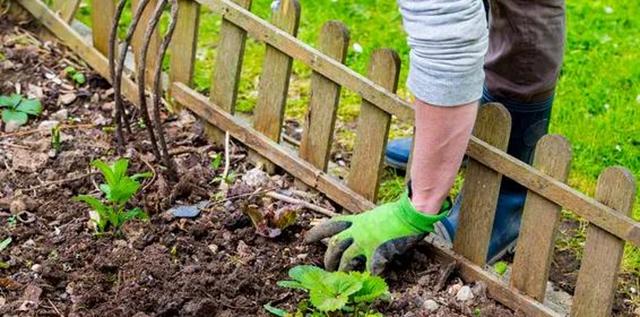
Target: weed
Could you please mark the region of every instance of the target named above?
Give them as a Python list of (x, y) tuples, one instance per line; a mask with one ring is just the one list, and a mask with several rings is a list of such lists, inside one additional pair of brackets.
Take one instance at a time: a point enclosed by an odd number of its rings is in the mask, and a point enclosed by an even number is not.
[(498, 262), (494, 264), (494, 269), (497, 274), (501, 276), (503, 276), (506, 272), (508, 268), (508, 266), (507, 262), (501, 261)]
[(371, 304), (377, 300), (389, 297), (388, 286), (382, 277), (373, 276), (368, 273), (352, 272), (348, 273), (342, 272), (329, 272), (314, 266), (302, 265), (289, 269), (289, 276), (294, 280), (279, 281), (278, 286), (303, 290), (309, 293), (309, 299), (300, 302), (295, 313), (290, 313), (267, 304), (263, 307), (271, 313), (277, 316), (342, 316), (365, 317), (383, 316), (379, 313), (371, 310)]
[(210, 166), (214, 171), (218, 169), (221, 166), (222, 162), (222, 155), (219, 153), (215, 153), (217, 154), (214, 154), (211, 161)]
[(64, 71), (65, 75), (70, 79), (80, 86), (85, 84), (86, 83), (86, 79), (85, 75), (81, 72), (80, 72), (73, 67), (69, 66), (64, 69)]
[[(7, 248), (10, 244), (12, 242), (12, 238), (10, 237), (7, 238), (0, 242), (0, 252), (1, 252)], [(9, 267), (9, 264), (3, 261), (0, 261), (0, 269), (5, 269)]]
[(97, 231), (101, 234), (110, 227), (117, 231), (126, 222), (133, 219), (148, 219), (146, 214), (141, 208), (125, 209), (128, 202), (139, 190), (141, 185), (137, 180), (150, 177), (150, 173), (137, 174), (130, 176), (127, 175), (127, 171), (129, 162), (127, 159), (120, 159), (110, 166), (100, 160), (93, 161), (92, 166), (98, 168), (103, 176), (106, 183), (101, 184), (99, 188), (105, 195), (107, 202), (106, 204), (97, 198), (87, 195), (80, 195), (75, 197), (75, 200), (87, 203), (98, 215), (91, 219), (95, 222)]
[(51, 145), (57, 154), (58, 153), (60, 152), (62, 146), (61, 139), (60, 127), (61, 126), (57, 125), (51, 129)]
[(2, 111), (2, 121), (8, 124), (10, 123), (21, 126), (27, 123), (29, 115), (36, 116), (40, 115), (42, 112), (42, 107), (41, 102), (37, 99), (32, 99), (26, 98), (19, 94), (14, 94), (8, 96), (4, 95), (0, 96), (0, 108), (4, 108)]

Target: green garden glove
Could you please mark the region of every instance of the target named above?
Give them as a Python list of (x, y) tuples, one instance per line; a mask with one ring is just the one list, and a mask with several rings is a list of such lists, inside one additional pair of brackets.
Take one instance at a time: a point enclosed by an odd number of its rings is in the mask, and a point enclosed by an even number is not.
[(305, 237), (305, 242), (316, 242), (331, 236), (324, 260), (326, 270), (333, 271), (337, 269), (344, 271), (352, 270), (360, 263), (365, 262), (366, 269), (373, 274), (381, 274), (386, 264), (395, 256), (405, 252), (428, 234), (434, 230), (434, 223), (440, 221), (446, 217), (451, 205), (449, 199), (443, 206), (439, 215), (428, 215), (417, 211), (411, 202), (406, 192), (398, 201), (383, 205), (361, 214), (335, 217), (311, 229)]

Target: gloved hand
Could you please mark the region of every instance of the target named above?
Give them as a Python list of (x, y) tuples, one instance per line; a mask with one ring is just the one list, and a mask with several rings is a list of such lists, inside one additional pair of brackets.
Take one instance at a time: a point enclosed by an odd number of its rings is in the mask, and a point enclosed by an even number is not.
[(429, 215), (416, 211), (406, 192), (398, 201), (383, 205), (361, 214), (335, 217), (313, 228), (306, 234), (305, 242), (315, 242), (331, 236), (324, 260), (326, 270), (333, 271), (337, 269), (344, 271), (352, 270), (360, 263), (364, 261), (366, 269), (373, 274), (381, 274), (386, 264), (395, 256), (405, 252), (428, 234), (434, 230), (434, 223), (438, 222), (445, 218), (452, 204), (447, 200), (438, 215)]

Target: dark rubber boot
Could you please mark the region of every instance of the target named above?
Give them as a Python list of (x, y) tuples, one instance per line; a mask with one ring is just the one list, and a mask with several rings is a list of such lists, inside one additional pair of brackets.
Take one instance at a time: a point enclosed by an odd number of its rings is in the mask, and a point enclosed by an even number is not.
[[(500, 102), (508, 109), (512, 117), (512, 127), (511, 136), (508, 148), (508, 153), (524, 162), (531, 164), (535, 146), (539, 139), (548, 132), (549, 121), (552, 107), (553, 97), (543, 102), (532, 104), (521, 104), (506, 100), (498, 100), (494, 98), (485, 90), (482, 103), (491, 102)], [(525, 201), (527, 192), (526, 188), (507, 178), (503, 178), (494, 223), (487, 259), (489, 263), (496, 261), (513, 248), (519, 232), (522, 209)], [(449, 242), (453, 241), (457, 227), (462, 197), (458, 195), (448, 218), (443, 221), (437, 230), (438, 234)]]

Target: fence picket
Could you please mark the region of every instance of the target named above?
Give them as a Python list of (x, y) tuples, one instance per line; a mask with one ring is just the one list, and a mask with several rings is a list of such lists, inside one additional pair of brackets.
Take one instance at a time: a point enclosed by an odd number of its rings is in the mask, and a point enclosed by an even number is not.
[[(146, 28), (149, 21), (152, 17), (154, 11), (157, 6), (158, 0), (150, 0), (143, 13), (132, 39), (132, 46), (136, 63), (140, 60), (141, 51), (144, 39), (143, 39)], [(149, 48), (149, 53), (146, 60), (147, 62), (145, 68), (145, 82), (149, 88), (153, 87), (155, 81), (153, 72), (158, 62), (158, 55), (154, 52), (158, 52), (160, 44), (160, 35), (157, 27), (154, 33), (153, 33)], [(136, 8), (144, 0), (132, 0), (132, 8)], [(176, 37), (180, 37), (182, 34), (176, 34)]]
[[(587, 229), (585, 247), (574, 295), (571, 316), (589, 317), (594, 316), (610, 316), (616, 287), (618, 274), (623, 254), (625, 241), (591, 223)], [(596, 199), (622, 214), (631, 216), (636, 192), (636, 185), (632, 173), (624, 168), (618, 167), (612, 167), (606, 169), (599, 177), (596, 192)]]
[[(335, 126), (336, 115), (340, 97), (341, 86), (320, 74), (314, 71), (311, 76), (311, 93), (308, 110), (306, 114), (300, 148), (300, 157), (311, 163), (321, 170), (326, 171), (330, 155), (331, 147)], [(343, 23), (336, 21), (328, 21), (323, 27), (319, 37), (319, 50), (340, 62), (344, 62), (349, 44), (349, 33), (347, 28)]]
[(110, 34), (115, 12), (115, 2), (112, 0), (105, 0), (101, 1), (93, 1), (91, 5), (92, 37), (94, 47), (104, 55), (108, 57), (108, 51)]
[[(502, 178), (501, 174), (470, 158), (461, 194), (464, 198), (462, 202), (458, 227), (453, 246), (454, 251), (470, 260), (477, 265), (485, 265), (492, 230), (499, 191)], [(501, 150), (506, 151), (508, 145), (511, 126), (511, 119), (507, 110), (501, 104), (491, 103), (480, 107), (478, 117), (474, 131), (474, 135)]]
[[(555, 244), (555, 239), (562, 208), (556, 204), (535, 193), (530, 191), (524, 206), (520, 232), (510, 281), (511, 285), (543, 303), (552, 258)], [(548, 175), (565, 183), (568, 176), (572, 156), (570, 143), (563, 137), (558, 135), (546, 135), (538, 142), (534, 157), (533, 166)]]
[[(277, 49), (267, 44), (263, 69), (259, 85), (259, 96), (254, 110), (255, 118), (254, 127), (259, 131), (274, 141), (278, 142), (280, 138), (283, 119), (290, 78), (293, 59)], [(279, 28), (286, 32), (296, 36), (298, 30), (300, 18), (300, 6), (297, 0), (283, 0), (280, 5), (280, 9), (274, 13), (272, 23)]]
[[(254, 110), (254, 128), (276, 142), (280, 141), (282, 127), (287, 96), (292, 68), (293, 58), (272, 46), (267, 44), (263, 66), (258, 89), (258, 98)], [(273, 13), (272, 22), (276, 27), (296, 37), (299, 25), (301, 10), (298, 0), (283, 0), (278, 10)], [(252, 159), (259, 162), (264, 165), (267, 171), (273, 172), (275, 166), (253, 154), (251, 154)]]
[[(212, 78), (210, 93), (210, 99), (213, 103), (218, 105), (231, 114), (235, 113), (235, 108), (245, 48), (246, 38), (247, 32), (229, 21), (223, 16), (220, 29), (220, 38), (217, 50), (215, 69)], [(220, 145), (224, 143), (224, 133), (219, 129), (212, 125), (206, 123), (204, 128), (209, 139), (213, 144)], [(246, 9), (250, 9), (252, 0), (235, 0), (237, 4)]]
[[(347, 182), (350, 188), (372, 201), (376, 201), (381, 176), (383, 168), (383, 157), (391, 121), (391, 115), (377, 107), (367, 100), (363, 100), (357, 126), (356, 137), (350, 169)], [(369, 66), (368, 77), (373, 81), (391, 92), (395, 92), (397, 88), (400, 70), (400, 59), (396, 52), (390, 49), (380, 49), (373, 53)]]
[(58, 14), (65, 22), (70, 23), (74, 18), (76, 12), (80, 4), (81, 0), (54, 0), (52, 4), (52, 10)]
[[(169, 78), (170, 82), (180, 82), (190, 86), (192, 82), (197, 44), (200, 13), (200, 5), (196, 2), (192, 0), (178, 0), (179, 9), (176, 27), (174, 33), (179, 36), (173, 36), (170, 49), (171, 52)], [(179, 112), (181, 107), (178, 103), (173, 103), (174, 111)]]

